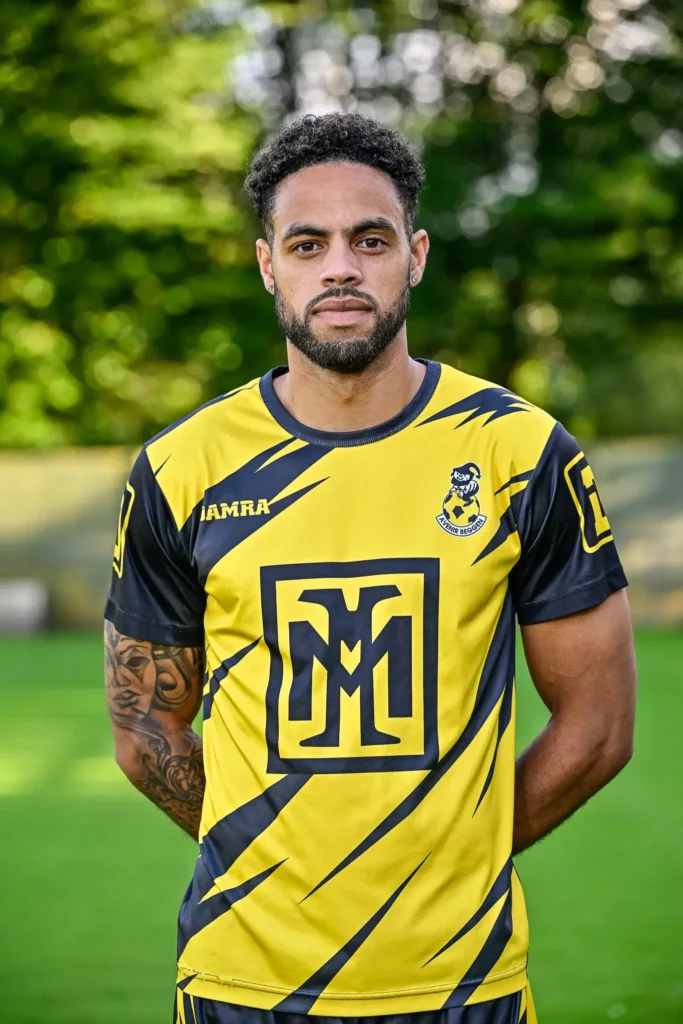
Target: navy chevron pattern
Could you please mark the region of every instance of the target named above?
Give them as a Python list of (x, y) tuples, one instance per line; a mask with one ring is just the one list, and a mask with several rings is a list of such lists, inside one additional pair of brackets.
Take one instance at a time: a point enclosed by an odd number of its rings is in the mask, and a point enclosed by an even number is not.
[(281, 811), (309, 780), (311, 775), (284, 776), (264, 791), (220, 820), (206, 833), (200, 845), (200, 855), (207, 873), (206, 886), (197, 898), (202, 899), (213, 885), (215, 879), (224, 874), (250, 845), (260, 835), (274, 822)]
[(487, 913), (510, 888), (511, 883), (512, 859), (509, 857), (488, 892), (482, 903), (478, 909), (459, 930), (456, 934), (443, 945), (423, 966), (426, 966), (447, 950), (479, 923)]
[[(181, 531), (181, 538), (187, 550), (193, 550), (195, 560), (200, 569), (200, 581), (203, 585), (212, 567), (229, 552), (326, 479), (322, 478), (309, 484), (292, 494), (275, 501), (276, 496), (321, 459), (335, 448), (308, 444), (280, 455), (296, 439), (289, 437), (268, 448), (251, 459), (241, 467), (207, 490), (201, 502), (196, 505)], [(263, 498), (269, 502), (270, 514), (240, 516), (203, 524), (203, 529), (199, 528), (201, 505), (246, 500), (258, 501)]]
[(508, 489), (515, 484), (529, 481), (532, 477), (534, 473), (534, 469), (528, 470), (512, 476), (510, 479), (494, 492), (497, 495)]
[(178, 926), (178, 945), (177, 954), (179, 958), (187, 944), (193, 936), (231, 909), (234, 904), (247, 896), (273, 873), (287, 858), (260, 872), (242, 884), (216, 893), (207, 898), (196, 897), (206, 888), (206, 882), (202, 877), (202, 872), (206, 873), (201, 860), (198, 861), (193, 880), (180, 911)]
[(503, 544), (517, 529), (520, 509), (526, 488), (511, 495), (509, 505), (501, 517), (497, 531), (474, 561), (473, 565), (485, 558)]
[[(224, 894), (217, 894), (206, 901), (207, 911), (198, 909), (218, 878), (225, 874), (241, 855), (276, 819), (282, 810), (311, 777), (307, 775), (284, 777), (264, 791), (217, 822), (203, 837), (192, 881), (185, 895), (180, 913), (178, 927), (178, 946), (181, 951), (194, 933), (227, 909)], [(253, 888), (267, 877), (280, 863), (251, 879)], [(235, 892), (231, 901), (242, 897)]]
[(478, 801), (473, 814), (475, 814), (482, 802), (491, 784), (496, 765), (498, 752), (501, 740), (511, 720), (514, 689), (514, 678), (510, 678), (506, 684), (501, 703), (498, 720), (498, 726), (496, 742), (492, 759), (487, 776)]
[(159, 478), (158, 477), (161, 471), (168, 462), (171, 457), (170, 453), (166, 458), (154, 472), (153, 474), (155, 478)]
[(512, 596), (508, 590), (483, 667), (472, 713), (467, 725), (456, 742), (411, 792), (390, 813), (386, 818), (307, 894), (307, 899), (379, 841), (410, 815), (422, 802), (451, 768), (475, 738), (497, 704), (509, 680), (514, 677), (515, 658)]
[(305, 982), (294, 992), (289, 995), (274, 1007), (274, 1010), (298, 1013), (308, 1013), (314, 1002), (377, 926), (427, 859), (429, 853), (398, 887), (375, 913), (347, 943), (324, 964)]
[(421, 422), (418, 427), (445, 418), (466, 413), (471, 413), (466, 418), (456, 425), (454, 429), (461, 427), (479, 417), (487, 417), (481, 425), (485, 426), (497, 419), (514, 413), (528, 411), (530, 407), (529, 403), (513, 393), (499, 387), (491, 386), (468, 396), (436, 413)]
[(195, 973), (189, 975), (181, 981), (177, 983), (177, 988), (183, 992), (191, 982), (198, 975)]
[(512, 934), (512, 900), (511, 889), (508, 893), (490, 933), (479, 953), (455, 989), (449, 996), (443, 1005), (443, 1009), (462, 1006), (471, 998), (473, 990), (483, 982), (501, 956)]
[(257, 646), (262, 637), (259, 638), (243, 647), (232, 656), (224, 660), (220, 666), (213, 673), (209, 681), (209, 691), (203, 695), (203, 719), (205, 720), (210, 717), (216, 693), (219, 691), (221, 682), (226, 679), (231, 669), (237, 665), (247, 654)]

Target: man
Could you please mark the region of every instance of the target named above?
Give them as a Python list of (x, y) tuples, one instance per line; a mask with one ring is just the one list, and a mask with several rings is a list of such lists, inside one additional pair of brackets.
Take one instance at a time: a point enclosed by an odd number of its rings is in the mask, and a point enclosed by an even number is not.
[[(331, 1018), (421, 1014), (420, 1024), (516, 1024), (535, 1020), (526, 971), (527, 927), (523, 896), (511, 857), (546, 835), (615, 775), (631, 757), (635, 672), (624, 576), (590, 467), (574, 440), (545, 413), (500, 387), (408, 354), (406, 324), (410, 295), (425, 271), (429, 237), (412, 223), (424, 172), (403, 138), (360, 115), (307, 117), (285, 128), (254, 160), (246, 185), (266, 228), (256, 247), (260, 271), (287, 340), (289, 364), (214, 400), (149, 441), (137, 461), (123, 498), (106, 619), (107, 685), (119, 764), (134, 784), (200, 843), (195, 873), (179, 912), (177, 1023), (261, 1024), (305, 1014)], [(550, 713), (548, 725), (514, 764), (515, 615), (534, 682)], [(190, 725), (202, 705), (204, 749)]]

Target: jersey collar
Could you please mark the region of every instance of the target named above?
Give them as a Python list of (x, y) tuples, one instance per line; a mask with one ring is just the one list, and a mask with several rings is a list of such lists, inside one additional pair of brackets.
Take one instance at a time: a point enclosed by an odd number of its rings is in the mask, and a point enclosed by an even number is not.
[(417, 359), (426, 365), (426, 373), (418, 390), (409, 403), (394, 417), (375, 426), (347, 432), (321, 431), (308, 426), (295, 419), (285, 408), (277, 396), (273, 384), (274, 378), (287, 371), (287, 366), (279, 366), (269, 371), (260, 380), (259, 384), (261, 395), (266, 406), (273, 417), (287, 432), (300, 439), (313, 444), (335, 447), (347, 447), (367, 444), (386, 438), (406, 427), (422, 412), (433, 395), (441, 374), (441, 364), (431, 360)]

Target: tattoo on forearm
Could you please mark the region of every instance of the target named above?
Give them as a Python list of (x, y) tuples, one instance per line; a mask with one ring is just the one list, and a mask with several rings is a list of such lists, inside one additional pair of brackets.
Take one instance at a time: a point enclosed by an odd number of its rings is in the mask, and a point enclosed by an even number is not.
[(163, 736), (149, 737), (147, 744), (150, 752), (143, 754), (141, 760), (144, 776), (136, 785), (142, 793), (154, 802), (178, 824), (196, 839), (198, 835), (205, 784), (201, 739), (193, 734), (196, 746), (191, 754), (172, 754), (169, 741)]
[(205, 785), (201, 739), (190, 728), (201, 697), (203, 665), (202, 648), (172, 646), (134, 639), (120, 634), (108, 620), (105, 624), (105, 671), (108, 706), (113, 725), (136, 734), (140, 751), (137, 769), (132, 780), (138, 789), (156, 804), (189, 834), (197, 838)]

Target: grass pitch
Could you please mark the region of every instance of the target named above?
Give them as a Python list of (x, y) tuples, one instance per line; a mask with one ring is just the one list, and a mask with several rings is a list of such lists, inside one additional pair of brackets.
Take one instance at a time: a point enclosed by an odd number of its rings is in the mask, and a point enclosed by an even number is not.
[[(174, 981), (175, 916), (197, 855), (193, 843), (131, 788), (114, 764), (101, 687), (101, 650), (98, 636), (0, 640), (3, 737), (0, 753), (0, 860), (4, 893), (0, 899), (0, 1020), (13, 1024), (170, 1024)], [(639, 634), (640, 693), (636, 756), (624, 773), (559, 831), (516, 861), (528, 900), (532, 938), (530, 969), (541, 1024), (583, 1024), (617, 1019), (626, 1024), (672, 1024), (683, 1021), (683, 738), (683, 634)], [(524, 671), (520, 671), (518, 690), (518, 743), (526, 744), (547, 717)]]

